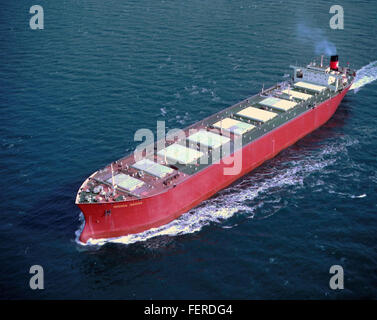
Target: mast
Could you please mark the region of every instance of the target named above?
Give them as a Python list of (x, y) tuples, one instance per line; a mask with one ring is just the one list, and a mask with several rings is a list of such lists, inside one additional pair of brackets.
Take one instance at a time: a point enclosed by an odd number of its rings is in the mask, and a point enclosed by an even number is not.
[(113, 167), (113, 163), (111, 163), (111, 167), (112, 181), (112, 185), (114, 192), (116, 187), (114, 177)]

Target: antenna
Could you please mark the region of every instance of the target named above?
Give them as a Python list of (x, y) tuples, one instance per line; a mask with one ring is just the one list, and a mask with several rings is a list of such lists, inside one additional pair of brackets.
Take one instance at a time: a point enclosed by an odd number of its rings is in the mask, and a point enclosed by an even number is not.
[(113, 167), (113, 163), (111, 163), (111, 169), (112, 179), (113, 195), (115, 195), (117, 185), (115, 184), (114, 177)]
[(111, 167), (112, 181), (112, 185), (114, 189), (114, 183), (115, 185), (114, 180), (113, 165), (113, 163), (111, 163)]

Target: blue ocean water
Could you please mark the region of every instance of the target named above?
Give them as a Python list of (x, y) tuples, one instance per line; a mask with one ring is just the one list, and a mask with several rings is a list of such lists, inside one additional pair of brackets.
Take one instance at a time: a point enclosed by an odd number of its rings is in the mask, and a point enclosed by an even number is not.
[[(377, 195), (377, 142), (377, 92), (376, 72), (377, 48), (375, 18), (377, 4), (369, 1), (342, 1), (344, 12), (344, 30), (333, 30), (329, 27), (330, 5), (327, 1), (173, 1), (139, 0), (37, 1), (44, 9), (44, 30), (31, 30), (29, 8), (36, 3), (24, 0), (2, 4), (0, 19), (0, 104), (1, 108), (0, 145), (0, 168), (3, 181), (0, 205), (0, 297), (4, 299), (205, 299), (312, 299), (377, 298)], [(137, 144), (133, 138), (135, 131), (141, 128), (156, 129), (156, 120), (165, 120), (167, 129), (182, 128), (259, 91), (263, 85), (273, 85), (290, 72), (289, 64), (308, 62), (327, 48), (338, 51), (340, 62), (361, 71), (359, 88), (348, 93), (333, 118), (326, 124), (234, 184), (167, 226), (138, 235), (99, 245), (83, 246), (76, 242), (77, 233), (81, 226), (80, 211), (74, 204), (76, 192), (85, 178), (98, 169), (134, 150)], [(29, 267), (41, 264), (45, 273), (45, 290), (29, 289)], [(333, 291), (329, 286), (331, 265), (341, 265), (345, 271), (344, 290)]]

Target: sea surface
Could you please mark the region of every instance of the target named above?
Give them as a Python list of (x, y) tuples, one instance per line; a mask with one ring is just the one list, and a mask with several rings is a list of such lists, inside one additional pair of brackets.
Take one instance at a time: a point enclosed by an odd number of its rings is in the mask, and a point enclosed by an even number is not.
[[(2, 3), (0, 17), (0, 171), (2, 180), (0, 210), (0, 299), (344, 299), (377, 298), (377, 80), (376, 1), (339, 1), (344, 10), (344, 29), (332, 30), (329, 25), (331, 4), (327, 1), (256, 1), (90, 0), (34, 1), (19, 0)], [(307, 63), (322, 53), (331, 54), (336, 50), (342, 66), (348, 64), (359, 72), (355, 89), (349, 92), (330, 121), (229, 187), (168, 225), (136, 235), (83, 245), (76, 241), (83, 223), (80, 211), (74, 204), (76, 193), (82, 182), (93, 172), (133, 151), (139, 143), (133, 140), (135, 131), (144, 127), (156, 131), (156, 120), (165, 121), (167, 129), (183, 128), (282, 80), (290, 71), (289, 64)], [(30, 30), (30, 6), (40, 4), (44, 10), (44, 30)], [(31, 265), (41, 265), (44, 271), (44, 290), (31, 290), (29, 285)], [(332, 290), (329, 285), (331, 265), (341, 265), (344, 271), (344, 290)]]

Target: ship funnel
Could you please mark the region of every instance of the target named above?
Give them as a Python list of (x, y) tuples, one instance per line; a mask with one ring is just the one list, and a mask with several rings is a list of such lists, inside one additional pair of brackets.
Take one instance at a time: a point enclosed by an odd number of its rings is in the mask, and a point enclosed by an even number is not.
[(330, 69), (332, 70), (336, 70), (337, 72), (338, 68), (338, 55), (333, 55), (332, 57), (331, 55), (330, 62)]

